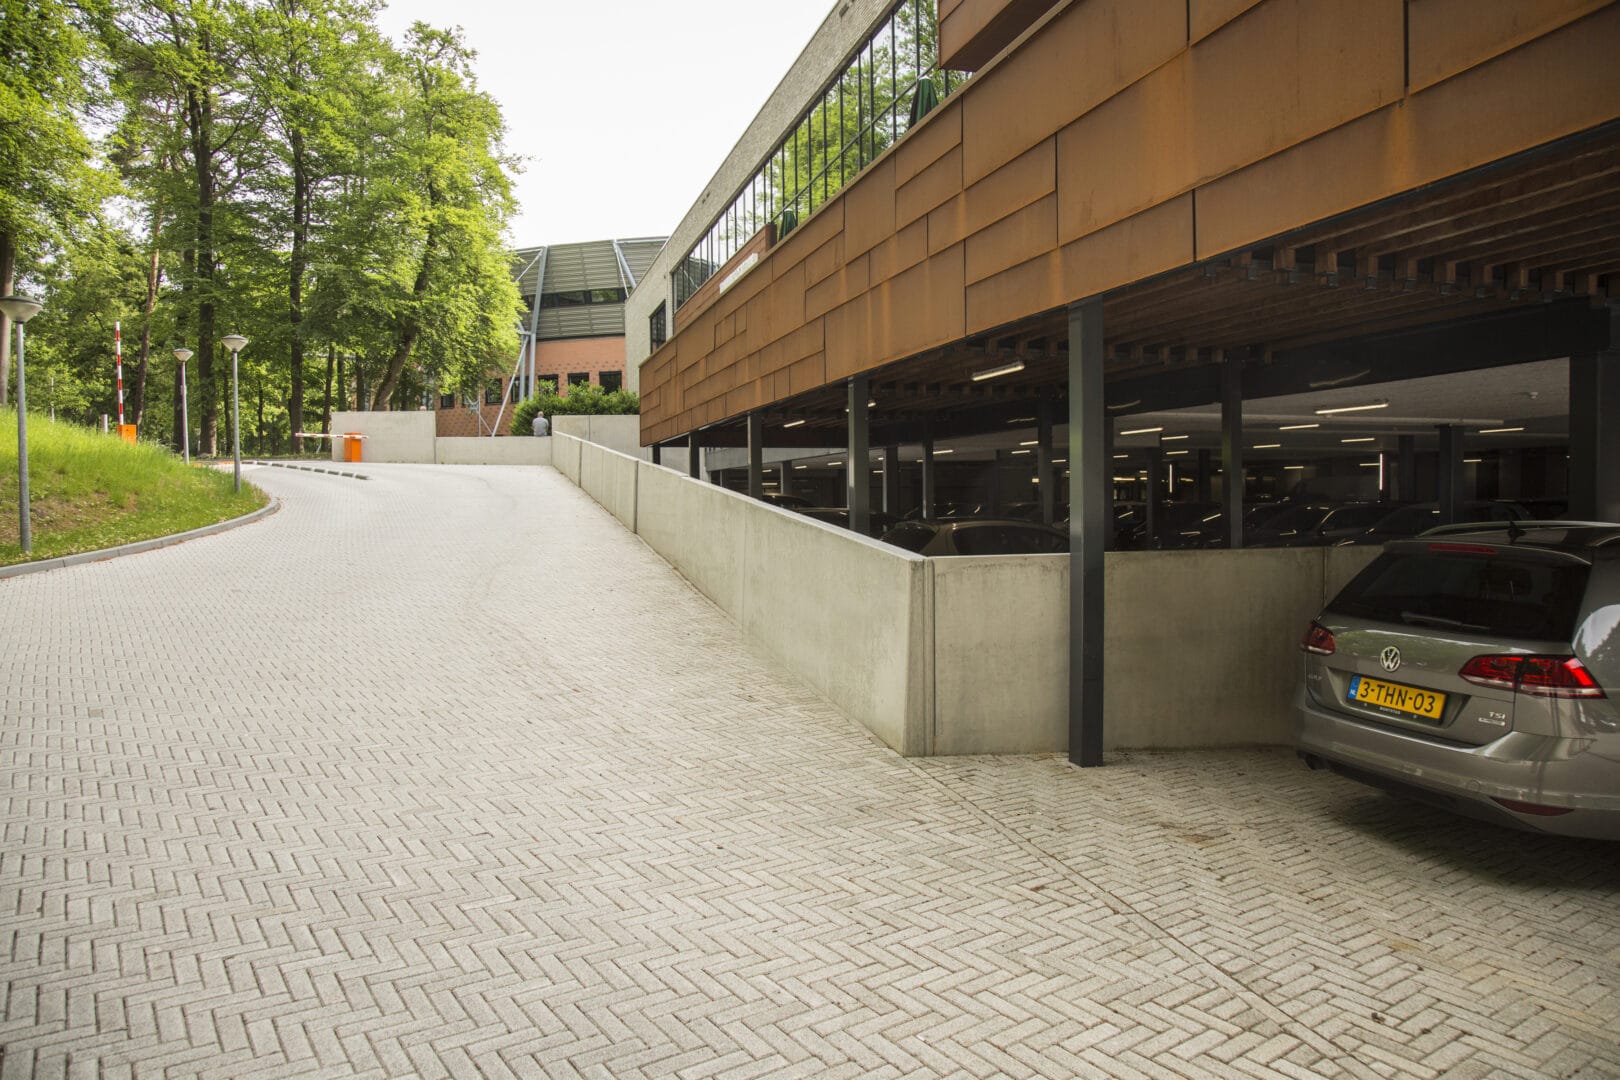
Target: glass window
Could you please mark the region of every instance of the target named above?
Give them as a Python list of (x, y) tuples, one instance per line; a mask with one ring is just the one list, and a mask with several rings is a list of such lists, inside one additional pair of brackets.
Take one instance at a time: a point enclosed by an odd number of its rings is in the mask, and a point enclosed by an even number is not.
[(649, 318), (649, 330), (652, 347), (656, 348), (667, 340), (666, 315), (666, 304), (661, 302)]
[(501, 403), (503, 396), (502, 379), (496, 378), (488, 382), (485, 389), (484, 400), (485, 404), (496, 405)]
[(453, 409), (456, 405), (456, 399), (454, 394), (448, 393), (440, 394), (439, 401), (439, 409)]
[(605, 390), (616, 390), (622, 388), (623, 373), (619, 371), (600, 371), (598, 375), (598, 383)]
[(590, 383), (590, 376), (588, 372), (573, 372), (568, 374), (568, 384), (570, 387), (580, 385), (584, 385)]
[(1386, 552), (1347, 585), (1328, 607), (1330, 612), (1383, 622), (1468, 631), (1490, 635), (1535, 640), (1568, 641), (1590, 569), (1583, 565), (1555, 565), (1497, 556), (1441, 551)]
[(626, 295), (624, 288), (609, 288), (607, 289), (595, 289), (590, 291), (589, 302), (595, 304), (615, 303), (624, 302)]

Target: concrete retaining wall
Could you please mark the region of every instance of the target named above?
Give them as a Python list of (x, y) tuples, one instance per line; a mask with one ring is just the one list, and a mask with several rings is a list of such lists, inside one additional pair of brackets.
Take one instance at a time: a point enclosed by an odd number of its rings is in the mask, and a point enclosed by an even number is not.
[[(411, 412), (336, 412), (332, 415), (330, 431), (337, 433), (359, 432), (367, 436), (363, 443), (363, 462), (384, 462), (432, 463), (435, 459), (435, 413), (426, 410)], [(332, 460), (343, 460), (345, 440), (333, 439)]]
[(604, 415), (600, 416), (559, 416), (551, 418), (553, 433), (567, 435), (614, 450), (622, 454), (645, 461), (650, 460), (650, 449), (640, 446), (640, 417), (631, 415)]
[(485, 465), (549, 465), (552, 461), (552, 446), (550, 438), (437, 437), (435, 441), (435, 460), (440, 464)]
[[(1067, 749), (1069, 564), (1066, 555), (926, 559), (566, 435), (556, 435), (554, 463), (738, 623), (746, 635), (890, 746), (906, 755), (1061, 752)], [(1165, 749), (1287, 743), (1301, 640), (1306, 624), (1346, 581), (1377, 555), (1377, 548), (1109, 553), (1106, 558), (1106, 747)]]

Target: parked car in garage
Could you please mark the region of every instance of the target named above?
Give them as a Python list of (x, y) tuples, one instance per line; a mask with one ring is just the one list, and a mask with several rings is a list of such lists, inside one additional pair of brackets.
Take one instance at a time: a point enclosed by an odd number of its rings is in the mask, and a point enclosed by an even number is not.
[(766, 492), (761, 495), (760, 499), (780, 508), (791, 510), (797, 510), (811, 506), (810, 500), (796, 495), (781, 493)]
[(1057, 528), (1029, 522), (1003, 519), (979, 519), (975, 520), (956, 520), (902, 521), (880, 536), (883, 541), (926, 556), (961, 556), (1065, 553), (1069, 550), (1067, 533)]
[(1343, 503), (1309, 502), (1296, 505), (1277, 514), (1245, 536), (1245, 547), (1289, 547), (1330, 545), (1362, 532), (1390, 513), (1393, 507), (1388, 503)]
[[(1392, 540), (1418, 535), (1441, 524), (1439, 506), (1434, 503), (1421, 503), (1402, 507), (1392, 511), (1363, 532), (1344, 537), (1336, 542), (1340, 545), (1361, 545), (1382, 544)], [(1459, 523), (1505, 522), (1526, 519), (1531, 515), (1519, 504), (1503, 501), (1474, 500), (1461, 504), (1457, 510)]]
[(1296, 696), (1296, 748), (1307, 763), (1451, 811), (1534, 831), (1620, 840), (1620, 708), (1611, 693), (1620, 687), (1620, 524), (1529, 522), (1494, 526), (1449, 526), (1387, 544), (1383, 553), (1345, 587), (1306, 629), (1302, 681)]
[[(848, 509), (843, 507), (808, 507), (798, 508), (796, 512), (846, 529), (850, 527)], [(898, 520), (894, 515), (873, 510), (869, 515), (867, 536), (878, 537), (895, 525)]]

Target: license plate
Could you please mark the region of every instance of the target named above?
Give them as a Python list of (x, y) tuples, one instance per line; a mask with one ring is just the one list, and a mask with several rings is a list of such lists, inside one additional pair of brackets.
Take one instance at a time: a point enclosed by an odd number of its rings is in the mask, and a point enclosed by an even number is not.
[(1350, 682), (1347, 697), (1348, 701), (1400, 715), (1435, 720), (1441, 719), (1447, 695), (1356, 675)]

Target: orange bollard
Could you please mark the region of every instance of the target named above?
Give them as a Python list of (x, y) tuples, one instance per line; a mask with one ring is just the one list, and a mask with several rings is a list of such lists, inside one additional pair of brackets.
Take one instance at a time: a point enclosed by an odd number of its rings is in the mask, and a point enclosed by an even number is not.
[(348, 431), (345, 435), (345, 462), (357, 463), (362, 461), (362, 444), (361, 433)]

